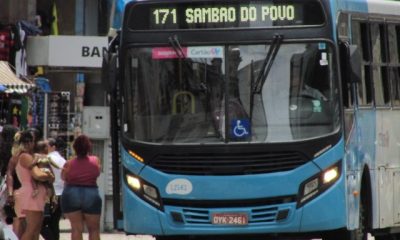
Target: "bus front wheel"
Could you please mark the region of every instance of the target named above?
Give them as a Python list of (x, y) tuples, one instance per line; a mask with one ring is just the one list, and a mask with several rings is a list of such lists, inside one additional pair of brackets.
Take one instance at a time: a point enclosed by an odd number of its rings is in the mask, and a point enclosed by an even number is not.
[(365, 208), (362, 201), (360, 201), (359, 218), (359, 228), (354, 230), (348, 231), (350, 230), (342, 230), (338, 232), (333, 233), (323, 238), (323, 240), (339, 240), (337, 239), (344, 240), (368, 240), (368, 234), (367, 227), (366, 222), (367, 224), (366, 213)]
[(363, 201), (360, 201), (359, 212), (359, 228), (351, 231), (343, 231), (342, 234), (343, 236), (340, 238), (338, 239), (349, 240), (368, 240), (367, 223), (365, 205), (364, 207)]

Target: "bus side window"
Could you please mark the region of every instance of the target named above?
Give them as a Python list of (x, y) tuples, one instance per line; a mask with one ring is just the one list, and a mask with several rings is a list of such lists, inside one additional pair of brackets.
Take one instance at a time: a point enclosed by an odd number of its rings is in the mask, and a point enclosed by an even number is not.
[(373, 54), (372, 63), (372, 72), (374, 97), (374, 101), (376, 106), (384, 106), (388, 107), (390, 104), (390, 99), (389, 82), (388, 73), (389, 59), (387, 49), (388, 45), (386, 24), (379, 22), (370, 23), (371, 41), (371, 45)]
[(388, 26), (389, 57), (390, 61), (389, 74), (389, 79), (391, 79), (391, 84), (393, 100), (393, 104), (396, 108), (400, 106), (400, 25), (390, 24)]
[(361, 81), (357, 85), (357, 103), (362, 106), (366, 106), (371, 107), (373, 103), (373, 97), (372, 93), (373, 89), (372, 82), (373, 79), (371, 66), (372, 56), (370, 37), (370, 30), (368, 22), (356, 20), (352, 20), (352, 44), (355, 45), (360, 46), (362, 53), (363, 66), (362, 67)]

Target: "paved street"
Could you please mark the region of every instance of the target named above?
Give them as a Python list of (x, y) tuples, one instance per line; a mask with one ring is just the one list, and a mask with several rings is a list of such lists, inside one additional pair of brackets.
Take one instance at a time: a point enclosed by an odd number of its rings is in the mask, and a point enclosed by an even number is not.
[[(109, 232), (101, 233), (101, 240), (155, 240), (152, 236), (146, 235), (132, 235), (128, 236), (124, 233), (115, 231), (116, 232)], [(60, 240), (71, 240), (70, 225), (67, 219), (62, 219), (60, 223), (60, 228), (61, 232), (60, 236)], [(7, 240), (17, 240), (15, 235), (12, 232), (12, 226), (10, 225), (4, 225), (4, 233)], [(88, 234), (84, 233), (83, 239), (88, 240)], [(367, 240), (374, 240), (373, 236), (369, 236)], [(44, 240), (41, 236), (38, 240)], [(314, 240), (322, 240), (320, 239), (311, 239)], [(289, 239), (292, 240), (296, 240), (294, 239)], [(336, 240), (340, 240), (342, 239), (338, 239)], [(213, 240), (215, 239), (214, 237)], [(250, 240), (252, 239), (247, 239)]]
[[(154, 238), (150, 236), (126, 236), (125, 234), (121, 233), (104, 233), (102, 234), (101, 235), (101, 240), (154, 240)], [(70, 240), (70, 233), (62, 233), (60, 237), (60, 240)], [(88, 235), (86, 234), (84, 234), (84, 240), (88, 239)]]
[[(154, 238), (150, 236), (126, 236), (124, 233), (120, 232), (115, 232), (111, 233), (102, 233), (101, 235), (101, 239), (104, 240), (116, 240), (114, 239), (121, 240), (154, 240)], [(68, 221), (69, 220), (61, 220), (60, 225), (61, 234), (60, 235), (60, 240), (71, 240), (70, 225)], [(13, 234), (11, 225), (2, 225), (3, 229), (4, 236), (6, 240), (17, 240), (17, 237)], [(88, 234), (84, 232), (84, 236), (83, 239), (86, 240), (88, 239)], [(0, 238), (0, 239), (4, 239), (2, 234)], [(41, 238), (40, 236), (39, 240), (43, 240), (42, 236)]]
[[(101, 236), (101, 240), (154, 240), (154, 238), (150, 236), (128, 236), (121, 232), (115, 232), (113, 233), (102, 233)], [(70, 225), (67, 219), (61, 220), (60, 225), (60, 227), (62, 231), (60, 238), (60, 240), (70, 240), (71, 235), (70, 234)], [(88, 239), (88, 236), (86, 232), (84, 235), (84, 240)]]
[[(101, 240), (154, 240), (154, 238), (150, 236), (141, 235), (135, 236), (127, 236), (123, 233), (119, 232), (114, 232), (116, 233), (102, 233), (101, 236)], [(62, 220), (61, 223), (62, 234), (61, 235), (60, 240), (70, 240), (70, 234), (69, 230), (70, 228), (69, 224), (67, 220)], [(84, 240), (88, 239), (88, 238), (87, 234), (84, 234)], [(374, 240), (374, 238), (370, 236), (367, 240)], [(316, 240), (321, 240), (319, 239), (313, 239)]]

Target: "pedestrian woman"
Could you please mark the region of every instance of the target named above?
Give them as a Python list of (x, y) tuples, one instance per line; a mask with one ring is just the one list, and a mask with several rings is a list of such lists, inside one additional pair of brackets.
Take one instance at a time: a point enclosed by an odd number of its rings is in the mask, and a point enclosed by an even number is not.
[(99, 157), (90, 154), (92, 147), (92, 143), (86, 135), (80, 135), (74, 140), (73, 147), (76, 157), (66, 163), (62, 171), (62, 177), (65, 182), (65, 186), (61, 198), (61, 206), (63, 214), (69, 219), (71, 226), (71, 240), (82, 240), (82, 234), (84, 229), (84, 225), (87, 227), (89, 235), (89, 240), (100, 240), (100, 219), (102, 204), (97, 185), (97, 178), (99, 177), (101, 168)]
[(26, 130), (21, 133), (20, 138), (20, 145), (22, 147), (18, 156), (18, 161), (16, 167), (17, 176), (21, 183), (21, 187), (15, 191), (15, 209), (17, 216), (25, 216), (25, 220), (26, 226), (21, 238), (21, 240), (35, 240), (39, 239), (39, 235), (43, 218), (43, 214), (47, 193), (45, 186), (42, 184), (38, 184), (37, 194), (33, 194), (34, 189), (32, 183), (35, 180), (44, 182), (48, 181), (53, 182), (54, 178), (53, 173), (41, 171), (35, 164), (33, 155), (35, 144), (35, 137), (31, 131)]
[[(25, 151), (26, 144), (21, 144), (20, 139), (22, 131), (18, 131), (14, 136), (12, 143), (11, 154), (12, 156), (8, 163), (6, 175), (6, 180), (8, 195), (9, 195), (8, 199), (8, 203), (13, 205), (13, 209), (15, 209), (15, 194), (21, 186), (21, 184), (19, 180), (16, 172), (16, 168), (21, 152)], [(26, 226), (25, 215), (22, 211), (17, 215), (15, 211), (13, 214), (13, 230), (19, 239), (21, 238)], [(40, 133), (37, 129), (33, 128), (29, 128), (24, 132), (32, 134), (33, 140), (33, 145), (36, 146), (36, 142), (38, 141)]]
[(19, 131), (14, 135), (13, 144), (11, 150), (12, 155), (9, 161), (6, 174), (6, 182), (8, 194), (8, 198), (7, 202), (12, 207), (13, 213), (8, 217), (13, 217), (12, 223), (14, 232), (19, 239), (22, 235), (25, 229), (25, 216), (20, 214), (21, 215), (17, 216), (14, 210), (15, 200), (15, 194), (17, 190), (22, 186), (17, 176), (16, 171), (16, 166), (18, 162), (18, 158), (20, 153), (22, 149), (20, 142), (21, 131)]

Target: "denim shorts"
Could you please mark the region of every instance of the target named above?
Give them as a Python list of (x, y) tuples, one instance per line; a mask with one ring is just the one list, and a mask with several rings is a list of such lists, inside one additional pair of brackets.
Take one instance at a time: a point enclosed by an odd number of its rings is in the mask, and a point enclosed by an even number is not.
[(89, 186), (66, 185), (63, 191), (61, 198), (61, 208), (63, 213), (69, 213), (77, 211), (82, 211), (82, 213), (91, 214), (101, 214), (102, 204), (102, 200), (99, 194), (98, 188)]

